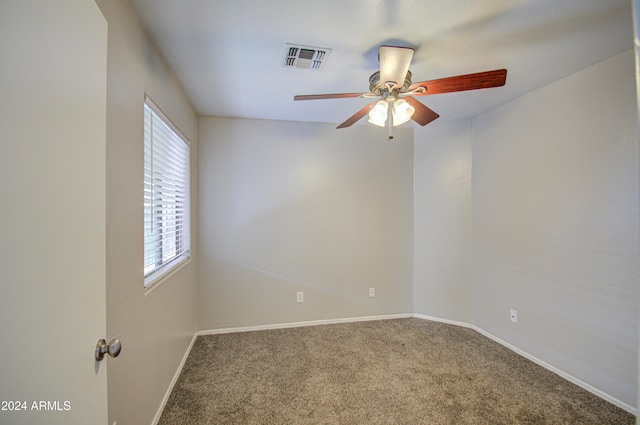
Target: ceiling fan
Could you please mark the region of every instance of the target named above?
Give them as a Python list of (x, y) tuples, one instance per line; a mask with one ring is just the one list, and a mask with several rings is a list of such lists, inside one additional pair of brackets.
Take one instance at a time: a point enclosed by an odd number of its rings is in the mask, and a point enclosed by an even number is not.
[(406, 122), (411, 119), (423, 126), (438, 118), (438, 114), (413, 97), (420, 96), (504, 86), (506, 79), (507, 69), (501, 69), (413, 83), (411, 79), (412, 75), (409, 68), (414, 52), (412, 48), (382, 45), (379, 51), (380, 70), (371, 75), (369, 79), (369, 92), (353, 93), (298, 95), (294, 96), (294, 100), (310, 100), (344, 98), (376, 98), (380, 99), (365, 106), (341, 124), (336, 128), (344, 128), (352, 125), (368, 114), (370, 123), (383, 127), (388, 125), (389, 133), (388, 139), (393, 140), (392, 127)]

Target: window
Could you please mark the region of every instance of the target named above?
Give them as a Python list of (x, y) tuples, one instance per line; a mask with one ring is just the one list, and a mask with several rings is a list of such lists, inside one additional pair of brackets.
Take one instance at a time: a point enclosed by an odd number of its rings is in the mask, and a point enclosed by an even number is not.
[(150, 100), (146, 98), (144, 106), (144, 287), (149, 287), (190, 257), (190, 211), (189, 174), (190, 148), (187, 142)]

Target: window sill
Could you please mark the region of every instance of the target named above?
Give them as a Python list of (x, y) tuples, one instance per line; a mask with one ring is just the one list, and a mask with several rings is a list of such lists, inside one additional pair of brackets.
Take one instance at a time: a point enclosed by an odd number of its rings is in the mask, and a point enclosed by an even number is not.
[(164, 271), (153, 278), (149, 283), (144, 286), (144, 292), (145, 296), (154, 290), (153, 289), (158, 287), (176, 273), (192, 261), (190, 256), (175, 262), (177, 263), (173, 264)]

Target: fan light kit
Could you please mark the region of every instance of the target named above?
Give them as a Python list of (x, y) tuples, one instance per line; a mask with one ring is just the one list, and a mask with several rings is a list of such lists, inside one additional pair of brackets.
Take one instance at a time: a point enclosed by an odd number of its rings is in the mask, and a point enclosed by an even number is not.
[(409, 68), (413, 56), (414, 50), (406, 47), (386, 46), (381, 46), (379, 52), (380, 70), (371, 75), (369, 92), (328, 94), (300, 95), (294, 96), (294, 100), (310, 100), (344, 98), (378, 98), (380, 99), (367, 105), (336, 127), (341, 128), (349, 127), (368, 114), (370, 123), (383, 127), (387, 126), (389, 131), (388, 140), (393, 140), (392, 128), (406, 122), (411, 119), (423, 126), (437, 119), (439, 115), (413, 97), (436, 94), (505, 86), (507, 70), (503, 69), (463, 75), (427, 81), (412, 83), (412, 75)]
[(369, 112), (369, 122), (380, 127), (385, 127), (387, 120), (392, 120), (394, 126), (400, 125), (410, 120), (416, 109), (405, 100), (400, 98), (394, 101), (388, 97), (383, 100), (378, 101), (371, 109)]

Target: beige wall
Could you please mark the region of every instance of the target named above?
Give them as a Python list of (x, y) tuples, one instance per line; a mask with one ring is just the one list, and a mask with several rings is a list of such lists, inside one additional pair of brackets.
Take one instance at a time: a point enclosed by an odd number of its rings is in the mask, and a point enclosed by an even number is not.
[[(467, 121), (435, 123), (415, 131), (414, 154), (414, 313), (468, 323), (498, 338), (628, 409), (636, 404), (639, 259), (637, 126), (633, 54), (629, 52), (601, 62)], [(511, 308), (518, 310), (518, 324), (511, 323), (509, 314)]]
[[(638, 222), (638, 172), (636, 102), (633, 52), (629, 51), (585, 69), (474, 118), (473, 123), (472, 220), (473, 238), (472, 296), (471, 320), (473, 324), (631, 406), (636, 403), (636, 370), (638, 343), (638, 287), (640, 272)], [(509, 322), (510, 308), (518, 310), (518, 324)]]
[[(200, 147), (199, 156), (200, 205), (201, 225), (198, 310), (200, 330), (403, 313), (412, 310), (412, 281), (413, 207), (412, 194), (413, 162), (412, 158), (413, 142), (411, 129), (397, 129), (395, 142), (386, 142), (386, 132), (372, 126), (359, 126), (337, 131), (333, 125), (223, 118), (202, 118), (199, 122)], [(296, 291), (304, 291), (305, 303), (296, 303)], [(376, 287), (376, 298), (368, 298), (368, 287)]]
[(189, 264), (145, 294), (142, 275), (143, 249), (142, 190), (143, 174), (143, 103), (146, 92), (190, 141), (193, 166), (192, 191), (193, 195), (192, 248), (196, 254), (198, 228), (197, 223), (197, 181), (195, 177), (197, 152), (196, 117), (189, 104), (160, 59), (144, 36), (133, 14), (124, 1), (98, 0), (97, 2), (108, 22), (107, 167), (107, 324), (108, 338), (118, 337), (123, 343), (122, 354), (108, 364), (109, 424), (151, 424), (196, 330), (197, 279), (195, 255)]
[(471, 241), (471, 163), (472, 141), (471, 120), (437, 122), (415, 129), (414, 154), (414, 308), (414, 313), (465, 323), (470, 323)]

